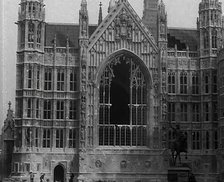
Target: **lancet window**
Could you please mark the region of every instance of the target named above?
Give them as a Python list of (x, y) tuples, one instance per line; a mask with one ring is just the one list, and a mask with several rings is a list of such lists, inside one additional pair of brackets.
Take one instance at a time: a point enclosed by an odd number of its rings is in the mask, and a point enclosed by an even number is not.
[(30, 22), (28, 26), (28, 42), (33, 43), (34, 41), (34, 27), (35, 27), (34, 23)]
[(168, 75), (168, 93), (175, 93), (175, 72), (169, 72)]
[(41, 28), (41, 23), (40, 23), (37, 28), (37, 43), (39, 43), (40, 45), (41, 41), (41, 30), (42, 26)]
[(187, 79), (187, 73), (186, 72), (182, 72), (181, 74), (180, 72), (180, 93), (183, 94), (187, 94), (187, 84), (188, 86)]
[(194, 72), (193, 74), (192, 72), (192, 94), (199, 94), (199, 77), (198, 73)]
[(204, 49), (210, 48), (209, 47), (209, 35), (207, 31), (205, 31), (204, 34)]
[(217, 48), (217, 32), (218, 31), (214, 30), (212, 32), (212, 48)]

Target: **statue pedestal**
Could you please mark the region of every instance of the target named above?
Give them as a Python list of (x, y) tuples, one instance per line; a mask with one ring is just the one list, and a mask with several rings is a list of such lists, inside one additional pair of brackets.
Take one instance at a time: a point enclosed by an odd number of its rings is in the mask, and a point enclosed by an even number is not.
[(189, 179), (190, 169), (186, 167), (173, 167), (168, 169), (168, 174), (167, 176), (168, 182), (189, 182)]

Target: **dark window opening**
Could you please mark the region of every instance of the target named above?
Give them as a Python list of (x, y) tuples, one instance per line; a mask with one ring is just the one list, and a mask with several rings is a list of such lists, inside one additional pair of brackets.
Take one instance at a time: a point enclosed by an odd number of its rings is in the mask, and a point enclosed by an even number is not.
[(204, 85), (205, 83), (204, 87), (205, 85), (205, 93), (209, 93), (209, 75), (207, 73), (204, 78), (204, 83), (205, 81)]
[(199, 131), (196, 131), (192, 132), (192, 148), (193, 150), (197, 150), (201, 149), (201, 133)]
[(207, 130), (206, 135), (206, 149), (209, 149), (210, 147), (210, 134)]
[(46, 69), (44, 75), (44, 90), (52, 90), (52, 69)]
[(129, 89), (130, 85), (129, 76), (129, 72), (130, 68), (128, 67), (131, 65), (128, 65), (124, 62), (122, 62), (122, 63), (113, 67), (114, 74), (115, 76), (112, 81), (111, 86), (111, 105), (112, 103), (111, 110), (111, 124), (130, 124), (129, 106), (130, 100), (130, 96)]
[(175, 82), (175, 72), (169, 72), (168, 75), (168, 93), (175, 93), (175, 85), (176, 87)]
[(212, 48), (217, 48), (217, 32), (218, 31), (214, 30), (212, 32)]
[(99, 94), (100, 107), (99, 114), (99, 144), (102, 145), (134, 146), (146, 146), (146, 129), (147, 107), (146, 86), (145, 82), (144, 77), (139, 67), (132, 61), (123, 56), (121, 56), (107, 66), (101, 78)]
[(77, 73), (76, 75), (75, 71), (72, 71), (70, 74), (70, 91), (77, 91)]
[(64, 134), (63, 129), (57, 129), (56, 132), (56, 148), (63, 148), (64, 138)]
[(200, 105), (197, 103), (193, 103), (192, 108), (192, 121), (195, 122), (199, 122), (200, 120)]
[(183, 94), (187, 94), (187, 87), (188, 83), (187, 78), (187, 73), (183, 72), (180, 74), (180, 93)]
[(37, 43), (41, 43), (41, 30), (42, 28), (41, 23), (40, 23), (37, 28)]
[(218, 131), (216, 131), (218, 130), (214, 131), (214, 149), (218, 149), (218, 142), (219, 144), (218, 137)]
[(168, 121), (175, 121), (175, 117), (176, 113), (175, 108), (175, 103), (168, 103)]
[(197, 74), (196, 72), (192, 74), (192, 94), (199, 94), (199, 77), (198, 72)]
[(43, 142), (42, 144), (43, 148), (50, 148), (51, 142), (51, 133), (50, 129), (43, 129), (43, 140), (42, 138)]

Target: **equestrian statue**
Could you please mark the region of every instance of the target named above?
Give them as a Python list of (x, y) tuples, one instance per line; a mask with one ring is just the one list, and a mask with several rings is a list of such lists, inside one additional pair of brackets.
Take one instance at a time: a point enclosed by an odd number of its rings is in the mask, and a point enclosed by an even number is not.
[(176, 161), (178, 157), (179, 160), (180, 165), (181, 163), (181, 153), (185, 153), (185, 157), (187, 160), (187, 135), (180, 130), (180, 127), (177, 123), (176, 127), (173, 127), (171, 123), (170, 126), (173, 132), (173, 139), (171, 136), (171, 139), (169, 148), (171, 151), (172, 159), (172, 163), (175, 167), (176, 165)]

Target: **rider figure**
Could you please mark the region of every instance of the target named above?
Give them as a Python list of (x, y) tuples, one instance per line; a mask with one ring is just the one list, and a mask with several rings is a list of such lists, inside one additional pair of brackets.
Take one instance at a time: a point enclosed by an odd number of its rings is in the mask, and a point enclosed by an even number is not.
[[(170, 149), (173, 150), (177, 152), (177, 155), (179, 155), (179, 160), (181, 160), (180, 158), (180, 154), (181, 152), (185, 152), (186, 154), (185, 158), (187, 159), (187, 138), (186, 134), (184, 134), (181, 130), (179, 125), (177, 123), (175, 128), (171, 125), (172, 130), (173, 128), (173, 133), (174, 139), (171, 146), (172, 147), (174, 147)], [(176, 162), (176, 158), (174, 161), (174, 166)]]
[(183, 135), (182, 130), (181, 132), (180, 127), (177, 123), (176, 126), (177, 127), (173, 127), (171, 124), (171, 128), (173, 129), (173, 133), (174, 139), (176, 142), (180, 141)]
[(176, 128), (174, 128), (172, 127), (174, 131), (175, 140), (178, 141), (180, 141), (183, 134), (181, 130), (180, 131), (180, 127), (177, 123)]

